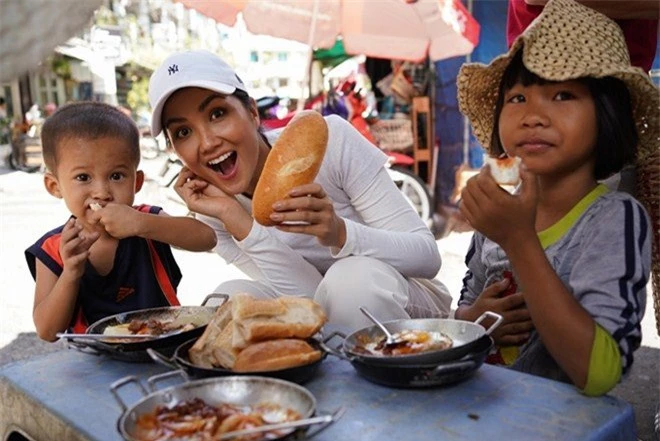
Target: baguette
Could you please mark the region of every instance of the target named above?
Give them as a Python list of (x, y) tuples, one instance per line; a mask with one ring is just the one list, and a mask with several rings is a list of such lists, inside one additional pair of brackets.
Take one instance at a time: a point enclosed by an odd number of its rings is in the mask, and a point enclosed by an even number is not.
[[(250, 343), (281, 338), (297, 338), (306, 339), (316, 334), (327, 320), (326, 314), (318, 304), (308, 298), (285, 296), (270, 300), (257, 300), (245, 295), (236, 295), (234, 299), (233, 315), (234, 321), (234, 329), (232, 346), (236, 349), (246, 348)], [(272, 304), (272, 308), (266, 308), (264, 302)], [(278, 311), (283, 307), (283, 312)]]
[(211, 368), (218, 364), (213, 356), (212, 347), (216, 345), (216, 341), (220, 338), (223, 331), (231, 322), (232, 316), (232, 301), (230, 300), (220, 306), (217, 310), (203, 333), (188, 351), (188, 356), (191, 362), (198, 366), (206, 368)]
[(254, 219), (259, 223), (265, 226), (277, 225), (269, 218), (273, 211), (272, 207), (275, 202), (288, 198), (290, 190), (296, 187), (313, 182), (320, 168), (328, 142), (328, 127), (322, 115), (314, 110), (306, 110), (298, 113), (288, 124), (274, 144), (266, 160), (252, 198), (252, 211)]
[(321, 352), (313, 348), (305, 340), (289, 339), (280, 339), (267, 341), (253, 344), (242, 350), (236, 358), (233, 369), (236, 372), (252, 372), (275, 371), (292, 367), (313, 363), (321, 358)]

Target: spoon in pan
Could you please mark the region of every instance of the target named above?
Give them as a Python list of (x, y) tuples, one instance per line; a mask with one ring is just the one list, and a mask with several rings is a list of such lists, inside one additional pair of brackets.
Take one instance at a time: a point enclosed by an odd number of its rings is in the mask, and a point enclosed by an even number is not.
[(366, 316), (385, 334), (386, 338), (385, 346), (390, 346), (397, 345), (403, 342), (405, 340), (398, 338), (394, 337), (385, 326), (368, 311), (365, 307), (362, 306), (358, 309)]

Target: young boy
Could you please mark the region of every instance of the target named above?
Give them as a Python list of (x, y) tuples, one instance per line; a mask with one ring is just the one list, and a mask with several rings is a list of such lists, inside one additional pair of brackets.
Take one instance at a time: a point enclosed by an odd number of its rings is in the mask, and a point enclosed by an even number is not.
[(138, 129), (130, 118), (113, 106), (96, 102), (79, 102), (63, 106), (45, 122), (41, 133), (44, 162), (48, 168), (43, 182), (49, 194), (64, 200), (72, 216), (65, 224), (47, 233), (25, 252), (28, 265), (36, 283), (33, 317), (38, 335), (44, 340), (55, 341), (57, 333), (72, 328), (74, 332), (84, 332), (88, 325), (107, 316), (133, 310), (179, 304), (175, 291), (182, 276), (168, 245), (192, 251), (205, 251), (215, 247), (215, 234), (211, 228), (193, 218), (168, 216), (158, 207), (142, 206), (132, 207), (135, 195), (144, 182), (144, 174), (138, 168), (140, 158)]

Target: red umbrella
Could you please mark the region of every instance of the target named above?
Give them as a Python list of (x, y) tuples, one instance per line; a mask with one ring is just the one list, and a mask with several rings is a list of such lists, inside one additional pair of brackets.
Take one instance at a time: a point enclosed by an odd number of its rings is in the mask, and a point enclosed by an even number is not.
[(222, 1), (202, 0), (177, 0), (186, 6), (229, 26), (233, 26), (240, 11), (250, 32), (299, 41), (316, 48), (328, 48), (333, 46), (337, 38), (341, 35), (346, 52), (350, 54), (362, 54), (374, 57), (416, 61), (420, 61), (429, 56), (432, 61), (469, 54), (479, 41), (479, 25), (459, 0), (226, 0)]

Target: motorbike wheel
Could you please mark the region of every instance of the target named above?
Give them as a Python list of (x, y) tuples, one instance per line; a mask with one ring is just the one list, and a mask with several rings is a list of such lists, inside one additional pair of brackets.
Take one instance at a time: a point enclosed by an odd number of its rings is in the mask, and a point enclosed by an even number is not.
[(432, 199), (425, 183), (416, 175), (411, 171), (401, 167), (393, 166), (387, 169), (388, 173), (405, 198), (412, 206), (423, 221), (431, 228), (433, 223), (432, 216)]

